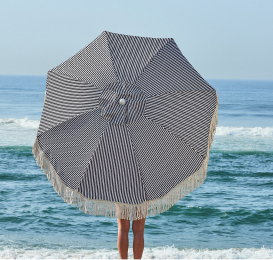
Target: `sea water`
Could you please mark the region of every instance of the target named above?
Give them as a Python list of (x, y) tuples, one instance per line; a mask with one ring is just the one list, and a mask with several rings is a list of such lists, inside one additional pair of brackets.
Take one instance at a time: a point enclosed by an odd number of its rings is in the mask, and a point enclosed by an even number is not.
[[(144, 259), (158, 258), (233, 259), (273, 259), (273, 81), (217, 80), (207, 80), (216, 89), (219, 99), (219, 122), (210, 153), (210, 157), (206, 179), (202, 185), (182, 199), (167, 211), (146, 219), (144, 239), (145, 247), (143, 254)], [(41, 259), (54, 258), (119, 258), (117, 247), (117, 218), (87, 215), (74, 206), (66, 203), (56, 192), (36, 162), (31, 152), (42, 111), (45, 91), (46, 76), (18, 76), (0, 75), (0, 258), (37, 258)], [(133, 258), (132, 244), (133, 234), (130, 228), (129, 237), (129, 258)]]

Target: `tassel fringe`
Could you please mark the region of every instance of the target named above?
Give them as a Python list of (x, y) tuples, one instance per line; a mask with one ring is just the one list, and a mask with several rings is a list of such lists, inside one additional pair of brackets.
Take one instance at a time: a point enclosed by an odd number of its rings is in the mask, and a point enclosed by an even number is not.
[(131, 220), (136, 220), (162, 213), (166, 211), (181, 199), (198, 187), (203, 183), (207, 175), (207, 168), (209, 160), (209, 153), (216, 130), (218, 122), (218, 109), (219, 105), (217, 92), (216, 94), (217, 102), (215, 110), (211, 121), (208, 142), (207, 156), (199, 170), (172, 189), (170, 192), (163, 197), (155, 200), (145, 201), (144, 203), (136, 205), (131, 205), (117, 202), (113, 202), (101, 200), (93, 200), (85, 197), (77, 191), (66, 186), (57, 173), (46, 156), (40, 148), (37, 137), (36, 138), (33, 146), (32, 153), (33, 153), (37, 163), (45, 173), (48, 179), (52, 184), (56, 192), (62, 197), (64, 201), (77, 207), (86, 214), (93, 215), (99, 215), (109, 217), (114, 217)]

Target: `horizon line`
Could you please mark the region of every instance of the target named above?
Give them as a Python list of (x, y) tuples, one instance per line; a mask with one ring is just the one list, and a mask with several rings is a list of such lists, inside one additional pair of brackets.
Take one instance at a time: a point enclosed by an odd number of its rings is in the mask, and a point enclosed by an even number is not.
[[(206, 78), (202, 77), (206, 80), (234, 80), (251, 81), (273, 81), (273, 79), (253, 79), (237, 78)], [(45, 77), (48, 75), (46, 74), (0, 74), (0, 76), (32, 76)]]

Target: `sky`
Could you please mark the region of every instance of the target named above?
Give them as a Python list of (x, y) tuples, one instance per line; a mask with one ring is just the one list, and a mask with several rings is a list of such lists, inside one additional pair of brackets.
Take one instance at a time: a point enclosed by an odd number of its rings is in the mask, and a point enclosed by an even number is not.
[(146, 37), (167, 38), (173, 38), (184, 55), (197, 71), (206, 79), (237, 79), (260, 80), (273, 80), (273, 0), (164, 0), (25, 0), (0, 0), (0, 74), (31, 75), (46, 75), (47, 71), (58, 65), (72, 56), (91, 42), (103, 31)]

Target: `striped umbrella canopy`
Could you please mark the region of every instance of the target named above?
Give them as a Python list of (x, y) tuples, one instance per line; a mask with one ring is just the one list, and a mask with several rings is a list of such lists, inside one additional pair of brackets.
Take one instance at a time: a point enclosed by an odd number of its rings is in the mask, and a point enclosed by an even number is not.
[(202, 184), (206, 177), (209, 153), (218, 122), (218, 97), (216, 91), (193, 67), (184, 56), (172, 38), (155, 38), (124, 35), (104, 31), (93, 41), (73, 56), (47, 72), (45, 100), (39, 127), (32, 151), (37, 163), (46, 174), (56, 191), (67, 203), (76, 205), (80, 210), (87, 214), (106, 216), (134, 220), (164, 212), (186, 195)]

